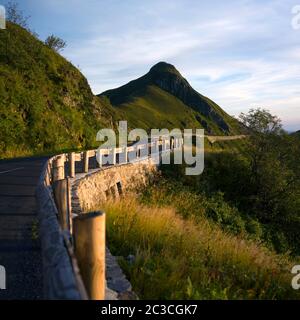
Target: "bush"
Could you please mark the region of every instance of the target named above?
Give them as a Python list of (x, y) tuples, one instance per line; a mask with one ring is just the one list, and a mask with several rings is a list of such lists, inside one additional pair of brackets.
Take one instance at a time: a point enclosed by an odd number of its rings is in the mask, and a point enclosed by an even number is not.
[(245, 219), (245, 226), (246, 230), (250, 235), (251, 238), (258, 240), (262, 240), (263, 238), (264, 231), (262, 226), (260, 222), (248, 216), (246, 216)]
[(52, 35), (51, 35), (47, 37), (45, 41), (45, 45), (54, 50), (57, 52), (61, 51), (62, 50), (66, 47), (66, 42), (60, 38), (56, 36)]
[(238, 210), (234, 207), (232, 207), (227, 203), (224, 200), (223, 194), (221, 192), (217, 193), (209, 199), (209, 204), (206, 211), (206, 216), (213, 219), (219, 225), (226, 230), (230, 231), (234, 234), (237, 234), (245, 232), (245, 223), (240, 214)]

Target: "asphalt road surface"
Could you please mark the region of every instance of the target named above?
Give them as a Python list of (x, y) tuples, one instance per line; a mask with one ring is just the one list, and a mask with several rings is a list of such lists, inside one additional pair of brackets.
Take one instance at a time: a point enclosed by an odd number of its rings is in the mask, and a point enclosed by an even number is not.
[(5, 267), (6, 279), (6, 290), (0, 290), (0, 300), (5, 299), (13, 300), (42, 299), (42, 263), (40, 245), (37, 233), (37, 215), (35, 195), (35, 191), (42, 168), (48, 158), (29, 158), (10, 160), (0, 160), (0, 266)]

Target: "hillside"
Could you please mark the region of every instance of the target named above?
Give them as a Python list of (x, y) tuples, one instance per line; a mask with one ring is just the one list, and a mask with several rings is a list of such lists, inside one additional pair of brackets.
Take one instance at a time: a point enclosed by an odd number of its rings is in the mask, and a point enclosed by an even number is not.
[(54, 51), (46, 46), (28, 31), (12, 23), (8, 23), (7, 30), (1, 30), (0, 43), (0, 137), (0, 158), (36, 154), (74, 148), (87, 148), (95, 144), (96, 131), (103, 127), (110, 126), (113, 113), (108, 106), (104, 107), (92, 93), (86, 78), (81, 74), (79, 70)]
[(119, 88), (102, 93), (99, 97), (94, 96), (86, 79), (77, 68), (56, 52), (48, 47), (25, 29), (9, 22), (6, 30), (1, 30), (0, 41), (0, 158), (5, 158), (56, 152), (72, 149), (86, 149), (97, 145), (95, 139), (97, 131), (101, 128), (115, 126), (118, 120), (128, 120), (130, 128), (205, 128), (207, 134), (223, 134), (228, 135), (240, 133), (240, 126), (237, 121), (228, 115), (217, 105), (212, 101), (196, 92), (173, 66), (162, 62), (155, 65), (146, 75)]
[(291, 135), (295, 137), (299, 137), (300, 139), (300, 130), (297, 131), (292, 133)]
[(176, 68), (172, 65), (164, 62), (160, 62), (151, 68), (147, 74), (116, 89), (106, 91), (99, 95), (101, 101), (109, 100), (119, 116), (128, 119), (131, 126), (145, 129), (154, 128), (205, 128), (207, 134), (233, 134), (241, 131), (238, 122), (223, 111), (216, 103), (200, 94), (191, 87), (187, 80), (183, 78)]

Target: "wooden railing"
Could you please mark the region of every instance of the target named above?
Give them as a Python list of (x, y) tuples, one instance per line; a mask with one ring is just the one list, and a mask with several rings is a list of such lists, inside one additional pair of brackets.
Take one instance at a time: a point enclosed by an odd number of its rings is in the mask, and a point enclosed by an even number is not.
[[(52, 185), (55, 179), (54, 178), (57, 173), (53, 168), (53, 163), (56, 158), (51, 158), (46, 163), (40, 177), (36, 191), (37, 204), (39, 224), (39, 233), (41, 242), (43, 266), (43, 286), (45, 299), (89, 299), (85, 289), (74, 252), (72, 241), (70, 233), (62, 230), (61, 213), (59, 214), (53, 194)], [(62, 200), (58, 197), (58, 201)], [(63, 196), (62, 191), (60, 196)]]
[[(100, 300), (105, 299), (105, 213), (101, 212), (83, 213), (73, 217), (71, 202), (71, 183), (77, 173), (87, 173), (91, 170), (94, 169), (137, 161), (147, 158), (142, 156), (142, 149), (147, 149), (148, 153), (147, 157), (161, 155), (162, 152), (170, 151), (181, 145), (182, 140), (166, 138), (163, 137), (156, 141), (143, 144), (137, 143), (131, 146), (93, 150), (76, 153), (74, 152), (58, 155), (48, 160), (38, 188), (37, 193), (46, 192), (50, 198), (49, 189), (52, 194), (52, 199), (47, 199), (55, 204), (56, 210), (53, 216), (56, 215), (59, 225), (61, 235), (72, 266), (68, 270), (72, 269), (75, 281), (79, 294), (82, 299), (93, 299)], [(62, 296), (66, 298), (70, 298), (70, 293), (56, 292), (54, 289), (49, 291), (50, 298), (58, 298), (58, 296)], [(50, 287), (56, 288), (58, 284), (50, 282), (57, 276), (53, 275), (46, 285)], [(40, 208), (40, 221), (43, 223), (46, 213)], [(45, 265), (51, 265), (53, 261), (45, 261)], [(108, 156), (110, 159), (110, 163), (106, 164)], [(47, 252), (47, 243), (44, 243), (45, 249)], [(41, 232), (47, 233), (47, 230), (42, 229)], [(60, 290), (63, 291), (65, 286), (62, 285)], [(45, 259), (50, 258), (45, 255)]]
[(216, 142), (229, 141), (243, 139), (247, 137), (247, 135), (236, 135), (234, 136), (205, 136), (211, 144), (215, 143)]

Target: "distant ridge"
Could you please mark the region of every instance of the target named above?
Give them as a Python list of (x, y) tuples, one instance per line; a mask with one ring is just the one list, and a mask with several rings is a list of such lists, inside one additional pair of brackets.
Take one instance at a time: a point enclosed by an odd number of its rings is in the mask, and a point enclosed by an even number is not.
[(300, 130), (293, 132), (290, 134), (296, 136), (300, 138)]

